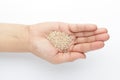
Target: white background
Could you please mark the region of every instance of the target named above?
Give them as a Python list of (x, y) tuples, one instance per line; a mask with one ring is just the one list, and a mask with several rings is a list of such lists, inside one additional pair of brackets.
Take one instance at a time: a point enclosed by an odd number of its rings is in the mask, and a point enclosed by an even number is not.
[(120, 27), (120, 4), (119, 0), (0, 0), (0, 23), (11, 23), (28, 24), (32, 24), (47, 21), (58, 21), (74, 23), (92, 23), (96, 24), (100, 27), (105, 27), (108, 29), (110, 36), (110, 40), (106, 42), (106, 46), (103, 48), (99, 50), (86, 53), (87, 55), (87, 59), (85, 60), (78, 60), (74, 62), (56, 65), (51, 64), (35, 56), (30, 53), (0, 53), (0, 80), (120, 80)]

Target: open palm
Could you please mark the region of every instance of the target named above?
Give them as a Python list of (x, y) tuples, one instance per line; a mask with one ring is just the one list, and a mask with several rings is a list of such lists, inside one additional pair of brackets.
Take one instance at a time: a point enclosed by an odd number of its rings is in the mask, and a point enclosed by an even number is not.
[[(89, 51), (99, 49), (103, 47), (104, 45), (104, 41), (108, 40), (109, 36), (107, 33), (107, 30), (104, 28), (97, 28), (97, 26), (93, 24), (71, 24), (59, 22), (47, 22), (43, 23), (37, 24), (30, 26), (29, 31), (30, 36), (31, 52), (40, 57), (52, 63), (60, 63), (73, 61), (79, 58), (85, 58), (85, 54), (84, 53)], [(53, 31), (59, 31), (64, 32), (72, 36), (74, 40), (74, 41), (70, 47), (68, 52), (64, 53), (63, 52), (59, 52), (50, 42), (51, 41), (47, 40), (46, 35)]]

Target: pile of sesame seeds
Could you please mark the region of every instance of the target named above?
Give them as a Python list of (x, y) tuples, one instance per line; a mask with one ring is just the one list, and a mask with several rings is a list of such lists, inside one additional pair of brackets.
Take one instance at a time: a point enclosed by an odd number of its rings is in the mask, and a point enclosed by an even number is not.
[(67, 51), (68, 47), (69, 49), (70, 44), (72, 41), (72, 37), (67, 34), (63, 32), (57, 31), (52, 31), (54, 32), (50, 32), (47, 37), (47, 38), (55, 48), (56, 48), (63, 52)]

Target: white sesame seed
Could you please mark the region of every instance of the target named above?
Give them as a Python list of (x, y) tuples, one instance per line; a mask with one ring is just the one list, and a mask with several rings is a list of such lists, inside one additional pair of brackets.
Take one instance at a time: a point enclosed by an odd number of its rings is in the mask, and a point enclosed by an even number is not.
[(68, 47), (69, 49), (70, 44), (72, 41), (72, 37), (67, 34), (63, 32), (55, 31), (51, 32), (50, 32), (47, 37), (47, 38), (51, 43), (53, 46), (60, 50), (64, 52), (65, 51), (67, 51)]

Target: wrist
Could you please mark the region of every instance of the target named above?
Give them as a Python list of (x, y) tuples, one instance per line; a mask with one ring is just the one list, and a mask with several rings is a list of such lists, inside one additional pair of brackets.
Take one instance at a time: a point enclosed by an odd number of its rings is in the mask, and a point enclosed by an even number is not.
[(1, 32), (0, 37), (0, 51), (3, 52), (29, 52), (29, 33), (28, 28), (30, 28), (26, 25), (16, 24), (0, 24), (0, 34)]
[(30, 32), (29, 34), (30, 30), (29, 32), (30, 28), (30, 25), (26, 25), (22, 27), (24, 28), (22, 35), (23, 35), (23, 38), (21, 37), (22, 42), (20, 43), (24, 44), (23, 48), (24, 46), (24, 51), (26, 52), (30, 52), (31, 48), (30, 39)]

